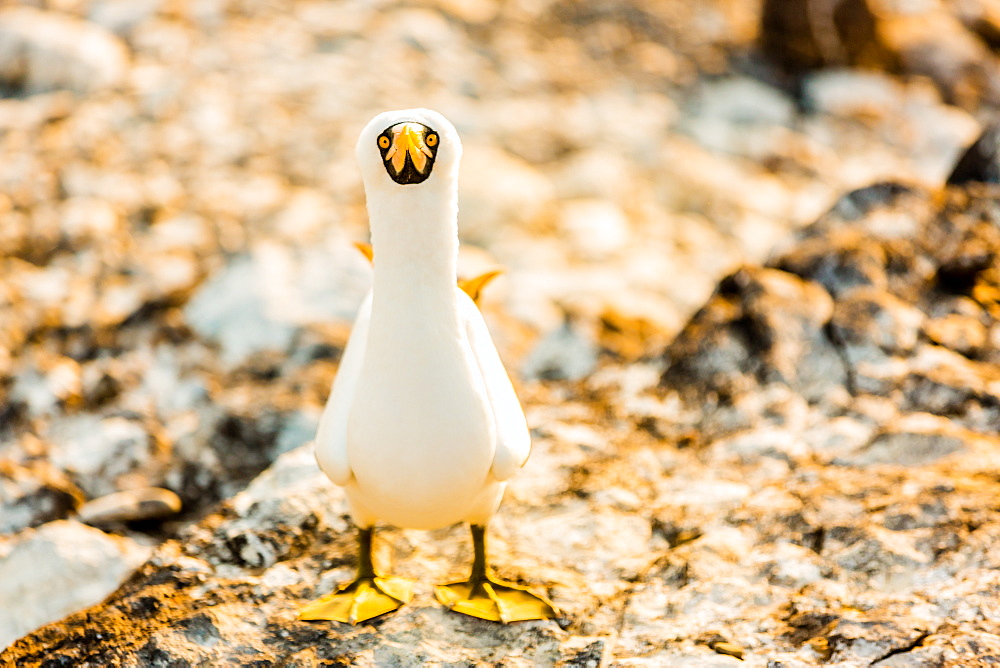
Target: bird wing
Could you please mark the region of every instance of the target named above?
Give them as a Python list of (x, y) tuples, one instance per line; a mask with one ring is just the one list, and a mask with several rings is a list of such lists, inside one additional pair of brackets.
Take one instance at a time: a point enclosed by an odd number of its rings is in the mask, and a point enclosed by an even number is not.
[(524, 414), (506, 370), (503, 365), (482, 315), (470, 297), (463, 290), (458, 290), (460, 310), (470, 345), (485, 384), (486, 393), (495, 419), (497, 442), (491, 472), (498, 481), (505, 481), (526, 463), (530, 449), (530, 437)]
[(317, 462), (326, 475), (337, 485), (346, 485), (352, 476), (347, 449), (347, 428), (348, 418), (361, 372), (366, 350), (371, 312), (372, 296), (370, 292), (359, 310), (321, 419), (315, 441), (315, 450)]

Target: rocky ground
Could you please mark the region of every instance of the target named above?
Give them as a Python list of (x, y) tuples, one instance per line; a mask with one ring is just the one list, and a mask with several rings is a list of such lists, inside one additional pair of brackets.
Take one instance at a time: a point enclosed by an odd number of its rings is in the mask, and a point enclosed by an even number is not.
[[(56, 0), (0, 4), (0, 607), (0, 661), (20, 665), (402, 665), (475, 663), (597, 665), (985, 665), (1000, 656), (996, 625), (995, 466), (1000, 408), (1000, 291), (997, 192), (996, 131), (955, 168), (962, 148), (979, 134), (995, 95), (998, 14), (986, 3), (932, 3), (910, 14), (888, 2), (763, 2), (529, 2), (295, 3)], [(455, 122), (466, 144), (461, 200), (462, 270), (506, 269), (482, 306), (516, 379), (534, 434), (533, 459), (512, 486), (492, 533), (502, 575), (544, 587), (565, 612), (560, 620), (501, 627), (448, 614), (433, 601), (430, 586), (467, 568), (469, 541), (461, 528), (431, 533), (382, 530), (379, 557), (420, 582), (414, 602), (395, 615), (357, 628), (295, 621), (296, 609), (350, 575), (355, 551), (342, 496), (315, 470), (309, 443), (369, 270), (349, 242), (366, 238), (363, 198), (352, 155), (356, 132), (377, 111), (416, 105), (435, 106)]]

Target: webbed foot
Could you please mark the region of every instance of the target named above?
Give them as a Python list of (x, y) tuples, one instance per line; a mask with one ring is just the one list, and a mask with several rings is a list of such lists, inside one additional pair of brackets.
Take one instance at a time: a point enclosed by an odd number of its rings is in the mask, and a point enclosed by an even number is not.
[(357, 577), (350, 583), (306, 606), (299, 614), (300, 620), (329, 620), (356, 624), (396, 610), (412, 598), (413, 581), (404, 578), (392, 576), (380, 576), (375, 569), (372, 558), (373, 527), (358, 529), (358, 566)]
[(518, 621), (546, 619), (552, 619), (558, 615), (558, 610), (552, 602), (545, 597), (531, 592), (528, 588), (487, 576), (481, 580), (458, 582), (436, 586), (436, 596), (440, 602), (454, 611), (479, 618), (506, 623)]
[(398, 609), (412, 598), (413, 581), (403, 578), (390, 576), (386, 577), (359, 577), (350, 583), (306, 606), (299, 614), (299, 620), (330, 620), (353, 624), (359, 623)]
[(456, 612), (492, 621), (508, 622), (556, 618), (559, 613), (558, 608), (547, 598), (531, 591), (525, 587), (494, 578), (487, 563), (486, 550), (486, 526), (472, 524), (471, 529), (475, 557), (469, 580), (436, 586), (436, 597), (440, 602)]

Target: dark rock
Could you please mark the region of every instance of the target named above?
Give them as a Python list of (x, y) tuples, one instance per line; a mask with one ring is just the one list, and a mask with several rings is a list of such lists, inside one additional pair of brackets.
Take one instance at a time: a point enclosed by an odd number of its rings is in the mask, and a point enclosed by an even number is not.
[(921, 326), (925, 316), (920, 310), (882, 290), (864, 287), (852, 291), (836, 302), (830, 328), (853, 366), (862, 361), (879, 361), (886, 355), (905, 355), (911, 353), (917, 344)]
[(777, 260), (776, 265), (784, 270), (819, 283), (832, 295), (836, 297), (860, 286), (871, 286), (877, 288), (886, 288), (888, 280), (886, 273), (887, 260), (884, 248), (862, 241), (867, 236), (856, 230), (845, 230), (833, 235), (805, 240), (800, 245)]
[(722, 400), (750, 392), (755, 386), (775, 382), (786, 383), (811, 400), (821, 398), (832, 385), (844, 383), (844, 368), (836, 349), (824, 332), (832, 313), (833, 300), (818, 284), (776, 270), (746, 268), (723, 280), (709, 303), (693, 317), (668, 350), (668, 364), (661, 381), (662, 385), (686, 392), (703, 392)]
[(768, 58), (790, 74), (826, 67), (858, 67), (927, 77), (936, 83), (946, 101), (971, 109), (996, 98), (1000, 85), (995, 70), (996, 60), (988, 44), (989, 31), (977, 30), (982, 21), (966, 26), (945, 4), (914, 11), (902, 5), (876, 0), (766, 0), (762, 11), (760, 41), (761, 48)]
[(607, 644), (605, 640), (594, 640), (580, 649), (573, 647), (566, 647), (562, 653), (561, 659), (558, 665), (564, 666), (567, 668), (598, 668), (603, 665), (607, 654)]
[(787, 620), (789, 628), (784, 634), (783, 638), (795, 646), (799, 646), (813, 638), (823, 636), (836, 626), (840, 619), (839, 615), (828, 612), (809, 611), (796, 613)]
[(176, 656), (170, 649), (161, 647), (157, 640), (151, 640), (139, 649), (136, 653), (136, 658), (144, 665), (154, 668), (191, 668), (191, 662), (181, 657)]
[(972, 182), (987, 183), (1000, 183), (1000, 124), (992, 124), (980, 136), (965, 152), (960, 158), (947, 180), (947, 185), (959, 185)]
[[(700, 310), (665, 352), (667, 366), (660, 383), (688, 397), (716, 397), (715, 402), (737, 404), (757, 388), (776, 383), (788, 387), (811, 403), (832, 399), (835, 406), (842, 400), (826, 393), (839, 386), (856, 396), (896, 396), (901, 410), (950, 417), (974, 431), (988, 431), (990, 422), (1000, 419), (1000, 400), (995, 379), (1000, 378), (1000, 368), (989, 352), (990, 333), (997, 324), (995, 258), (1000, 257), (1000, 234), (989, 202), (990, 194), (955, 189), (931, 208), (931, 200), (917, 191), (881, 190), (890, 196), (848, 218), (827, 215), (804, 232), (801, 242), (773, 260), (774, 269), (747, 269), (723, 281), (710, 302)], [(744, 427), (750, 420), (745, 416), (730, 423), (729, 430)], [(720, 413), (713, 420), (721, 428)]]
[(838, 0), (831, 2), (820, 2), (813, 0), (765, 0), (762, 11), (760, 41), (762, 50), (772, 60), (787, 70), (795, 72), (827, 66), (844, 65), (872, 66), (878, 64), (887, 64), (893, 56), (878, 35), (877, 19), (867, 0)]
[(175, 456), (170, 469), (164, 477), (165, 486), (176, 492), (181, 499), (185, 515), (196, 516), (217, 502), (230, 496), (238, 491), (263, 470), (280, 454), (284, 445), (281, 441), (281, 431), (295, 421), (295, 414), (288, 415), (277, 412), (272, 407), (263, 409), (256, 415), (248, 415), (241, 412), (207, 411), (203, 416), (199, 429), (174, 447)]
[(227, 472), (227, 478), (231, 478), (239, 485), (245, 484), (265, 468), (276, 456), (274, 450), (277, 438), (282, 422), (282, 416), (273, 413), (254, 417), (232, 414), (222, 417), (217, 424), (214, 436), (208, 443), (218, 458), (221, 468)]
[(198, 645), (209, 647), (219, 642), (221, 636), (218, 628), (209, 615), (202, 613), (184, 619), (179, 625), (185, 638), (190, 641)]

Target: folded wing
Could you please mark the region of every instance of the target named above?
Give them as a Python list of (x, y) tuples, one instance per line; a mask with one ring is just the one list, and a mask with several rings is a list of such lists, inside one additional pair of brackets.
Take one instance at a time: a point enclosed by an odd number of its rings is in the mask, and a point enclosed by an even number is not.
[(365, 355), (371, 312), (372, 297), (370, 293), (361, 306), (346, 347), (325, 408), (321, 418), (315, 442), (316, 459), (321, 469), (337, 485), (347, 485), (352, 475), (347, 450), (347, 428), (348, 416), (353, 402)]
[(497, 445), (491, 470), (492, 475), (499, 481), (507, 480), (523, 466), (530, 452), (530, 437), (524, 414), (506, 370), (502, 363), (482, 315), (470, 297), (459, 289), (458, 294), (460, 312), (471, 347), (485, 383), (486, 391), (496, 424)]

